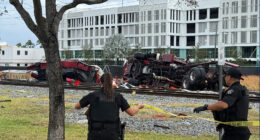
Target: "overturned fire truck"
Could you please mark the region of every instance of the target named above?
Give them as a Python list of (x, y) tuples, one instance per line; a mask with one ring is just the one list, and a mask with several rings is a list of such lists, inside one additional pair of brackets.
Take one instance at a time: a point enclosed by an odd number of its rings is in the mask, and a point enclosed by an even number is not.
[[(62, 71), (62, 75), (64, 80), (68, 79), (68, 78), (76, 80), (78, 80), (81, 82), (96, 82), (97, 78), (98, 75), (102, 75), (103, 73), (103, 71), (99, 66), (95, 65), (89, 65), (84, 63), (80, 61), (61, 61)], [(40, 81), (45, 81), (46, 79), (46, 68), (47, 64), (44, 62), (39, 62), (27, 67), (27, 70), (31, 71), (31, 76), (36, 79)]]
[[(217, 68), (217, 62), (215, 61), (205, 62), (207, 63), (193, 64), (187, 63), (187, 61), (183, 61), (175, 58), (174, 54), (163, 54), (161, 55), (153, 53), (147, 54), (140, 53), (136, 53), (124, 64), (123, 75), (123, 79), (129, 83), (136, 86), (139, 85), (146, 85), (154, 87), (170, 88), (172, 87), (176, 88), (180, 88), (192, 90), (201, 90), (205, 89), (212, 90), (218, 90), (218, 76), (219, 74)], [(238, 67), (239, 65), (234, 64), (226, 62), (225, 65), (234, 67)]]

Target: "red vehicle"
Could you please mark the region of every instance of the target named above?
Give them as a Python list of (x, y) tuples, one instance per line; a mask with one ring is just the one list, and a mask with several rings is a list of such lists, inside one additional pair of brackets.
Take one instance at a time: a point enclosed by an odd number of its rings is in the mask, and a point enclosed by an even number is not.
[[(168, 88), (172, 86), (176, 88), (181, 88), (193, 90), (203, 90), (201, 89), (217, 90), (218, 86), (218, 71), (216, 70), (217, 66), (217, 62), (213, 61), (199, 64), (191, 64), (181, 60), (175, 58), (174, 54), (164, 54), (160, 56), (159, 54), (150, 54), (136, 53), (125, 63), (123, 71), (123, 79), (129, 82), (128, 83), (136, 86), (139, 85), (146, 85), (154, 87), (164, 87)], [(235, 64), (230, 63), (225, 64), (234, 67), (240, 66)]]
[[(66, 80), (66, 78), (70, 78), (75, 80), (79, 80), (81, 82), (96, 82), (97, 76), (98, 74), (101, 75), (103, 74), (103, 71), (99, 66), (95, 65), (88, 65), (82, 62), (78, 61), (61, 61), (63, 79)], [(47, 66), (46, 62), (39, 62), (27, 67), (27, 71), (28, 70), (32, 71), (31, 74), (32, 77), (40, 81), (45, 81), (46, 79), (46, 66)]]

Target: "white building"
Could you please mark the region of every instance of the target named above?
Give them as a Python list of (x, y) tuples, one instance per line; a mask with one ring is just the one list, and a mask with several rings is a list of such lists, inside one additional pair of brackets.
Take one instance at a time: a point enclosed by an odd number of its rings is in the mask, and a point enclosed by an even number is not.
[(45, 60), (45, 54), (43, 48), (20, 48), (16, 46), (9, 46), (6, 44), (0, 44), (0, 66), (28, 66), (34, 63)]
[(109, 37), (114, 34), (123, 34), (129, 41), (132, 46), (140, 45), (145, 52), (154, 52), (158, 49), (165, 48), (170, 48), (170, 52), (175, 54), (179, 57), (186, 58), (194, 46), (200, 46), (200, 49), (203, 49), (207, 58), (214, 58), (215, 39), (216, 41), (216, 47), (224, 46), (225, 50), (226, 58), (235, 56), (256, 61), (259, 57), (259, 5), (258, 0), (198, 0), (198, 7), (188, 7), (183, 4), (181, 5), (177, 4), (177, 0), (139, 0), (139, 5), (113, 8), (76, 10), (67, 12), (64, 16), (61, 22), (59, 32), (59, 41), (61, 53), (65, 50), (73, 50), (74, 57), (78, 58), (82, 56), (82, 46), (87, 44), (94, 46), (93, 51), (97, 59), (101, 57), (102, 48)]

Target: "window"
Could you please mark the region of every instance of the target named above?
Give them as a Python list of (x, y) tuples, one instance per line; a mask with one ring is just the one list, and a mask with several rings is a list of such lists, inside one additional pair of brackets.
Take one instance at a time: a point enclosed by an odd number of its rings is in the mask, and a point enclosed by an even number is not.
[(152, 19), (152, 11), (148, 11), (148, 21), (151, 21)]
[(75, 50), (75, 58), (83, 58), (83, 51), (79, 50)]
[(155, 33), (159, 33), (159, 23), (155, 23), (154, 26), (154, 31)]
[(144, 47), (145, 45), (145, 37), (141, 37), (141, 46)]
[(26, 66), (28, 66), (28, 64), (23, 65)]
[(242, 4), (241, 11), (242, 13), (246, 13), (247, 11), (247, 5), (248, 7), (247, 2), (247, 0), (242, 0)]
[(17, 66), (18, 67), (21, 65), (18, 63)]
[(257, 27), (257, 15), (252, 15), (251, 17), (250, 26), (253, 27)]
[[(187, 33), (195, 33), (195, 23), (188, 23), (187, 26)], [(205, 29), (204, 28), (204, 30), (205, 30)]]
[(99, 29), (97, 28), (95, 28), (95, 36), (99, 36)]
[(174, 36), (170, 36), (170, 45), (173, 46), (174, 46)]
[(231, 32), (231, 42), (232, 44), (236, 44), (237, 42), (237, 32)]
[(253, 43), (257, 43), (257, 31), (251, 31), (250, 34), (250, 42)]
[(222, 22), (223, 26), (222, 24), (223, 28), (224, 29), (228, 29), (228, 17), (224, 17), (226, 18), (223, 18), (223, 24)]
[(110, 31), (109, 27), (106, 27), (106, 36), (109, 36), (109, 29)]
[(104, 36), (104, 29), (105, 28), (101, 27), (100, 32), (100, 36)]
[(217, 40), (218, 40), (218, 37), (219, 36), (214, 35), (210, 35), (209, 38), (209, 45), (215, 45), (215, 42), (216, 41), (216, 45), (218, 44), (218, 41), (215, 40)]
[(246, 43), (247, 41), (247, 32), (246, 31), (242, 31), (241, 34), (241, 43)]
[(103, 54), (103, 51), (101, 50), (96, 50), (94, 51), (95, 55), (95, 58), (101, 58)]
[(226, 13), (228, 16), (229, 12), (229, 2), (226, 2)]
[(5, 51), (3, 49), (2, 51), (2, 55), (5, 55)]
[(152, 24), (150, 23), (148, 23), (148, 33), (152, 33)]
[(232, 58), (236, 58), (237, 56), (237, 48), (235, 47), (225, 47), (225, 57)]
[(228, 32), (223, 32), (222, 37), (222, 42), (224, 43), (228, 43)]
[(152, 36), (148, 36), (148, 38), (147, 42), (148, 46), (152, 46)]
[(93, 28), (90, 28), (90, 37), (93, 37)]
[(165, 33), (166, 31), (166, 23), (164, 22), (162, 23), (161, 24), (161, 33)]
[(210, 11), (210, 19), (217, 19), (218, 17), (218, 8), (211, 8)]
[(20, 50), (17, 50), (17, 55), (20, 55)]
[(207, 18), (207, 9), (200, 9), (199, 12), (199, 19), (202, 20)]
[(25, 55), (28, 55), (28, 51), (25, 51)]
[(225, 3), (223, 3), (222, 6), (222, 13), (224, 16), (225, 12)]
[(241, 28), (247, 28), (247, 16), (242, 16), (241, 19)]
[(180, 41), (180, 37), (178, 36), (176, 36), (176, 46), (177, 46), (181, 45), (179, 43)]
[(258, 10), (258, 0), (251, 0), (251, 5), (250, 3), (251, 7), (251, 12), (257, 12)]
[(231, 24), (232, 28), (237, 28), (238, 26), (238, 17), (236, 16), (237, 17), (232, 17)]
[(139, 32), (139, 25), (137, 25), (139, 24), (135, 25), (135, 34), (137, 34), (138, 36)]
[(195, 46), (195, 36), (188, 36), (187, 39), (187, 43), (186, 41), (187, 46)]
[(156, 10), (155, 12), (155, 16), (154, 20), (159, 20), (159, 10)]
[(99, 43), (99, 39), (95, 39), (95, 45), (97, 45), (98, 47)]
[(232, 1), (232, 13), (234, 14), (238, 13), (238, 1), (234, 1), (233, 3)]
[(88, 37), (88, 29), (86, 27), (85, 32), (85, 37)]
[(159, 46), (159, 36), (155, 36), (154, 39), (154, 46), (157, 47)]
[(164, 35), (162, 36), (161, 37), (161, 46), (165, 46), (166, 44), (166, 36)]
[[(199, 24), (199, 33), (206, 32), (207, 27), (207, 23), (205, 22), (201, 22), (197, 24)], [(195, 24), (194, 27), (195, 28)], [(195, 30), (196, 29), (194, 29), (194, 30)], [(195, 31), (194, 32), (195, 34)]]
[(145, 24), (141, 24), (141, 33), (144, 34), (145, 34), (145, 30), (146, 32), (145, 28), (146, 28)]
[(104, 45), (104, 39), (102, 39), (104, 38), (100, 39), (100, 45)]
[(210, 26), (209, 31), (212, 32), (216, 32), (216, 31), (218, 27), (216, 26), (218, 26), (218, 22), (210, 22), (209, 24)]
[(180, 56), (179, 53), (180, 55), (180, 50), (178, 49), (172, 49), (171, 48), (170, 53), (176, 55), (174, 56), (179, 57)]
[(139, 37), (135, 37), (135, 44), (138, 45), (139, 45)]
[(205, 46), (207, 43), (207, 36), (203, 35), (204, 36), (199, 36), (199, 42), (200, 46)]
[(256, 47), (242, 47), (242, 58), (256, 58)]

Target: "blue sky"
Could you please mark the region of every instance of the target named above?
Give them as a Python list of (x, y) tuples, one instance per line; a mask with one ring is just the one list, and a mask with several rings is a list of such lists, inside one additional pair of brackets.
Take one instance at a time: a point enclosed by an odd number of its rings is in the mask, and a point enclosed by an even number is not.
[[(0, 16), (0, 41), (4, 41), (8, 43), (8, 45), (14, 46), (18, 43), (26, 44), (25, 43), (29, 40), (30, 40), (34, 43), (38, 40), (36, 36), (29, 30), (14, 7), (13, 6), (9, 4), (9, 0), (0, 0), (0, 10), (6, 7), (8, 11), (8, 13), (3, 15), (4, 16)], [(111, 7), (115, 7), (122, 6), (122, 0), (108, 0), (106, 3), (98, 5), (94, 5), (90, 6), (86, 5), (80, 5), (76, 8), (100, 7), (99, 8)], [(33, 13), (33, 5), (32, 0), (23, 0), (23, 5), (31, 15), (32, 17)], [(123, 1), (124, 5), (130, 5), (137, 4), (137, 0), (125, 0)], [(71, 0), (57, 0), (57, 6), (61, 6), (67, 3), (71, 2)], [(46, 0), (40, 0), (43, 2)], [(45, 6), (44, 2), (42, 5)]]

